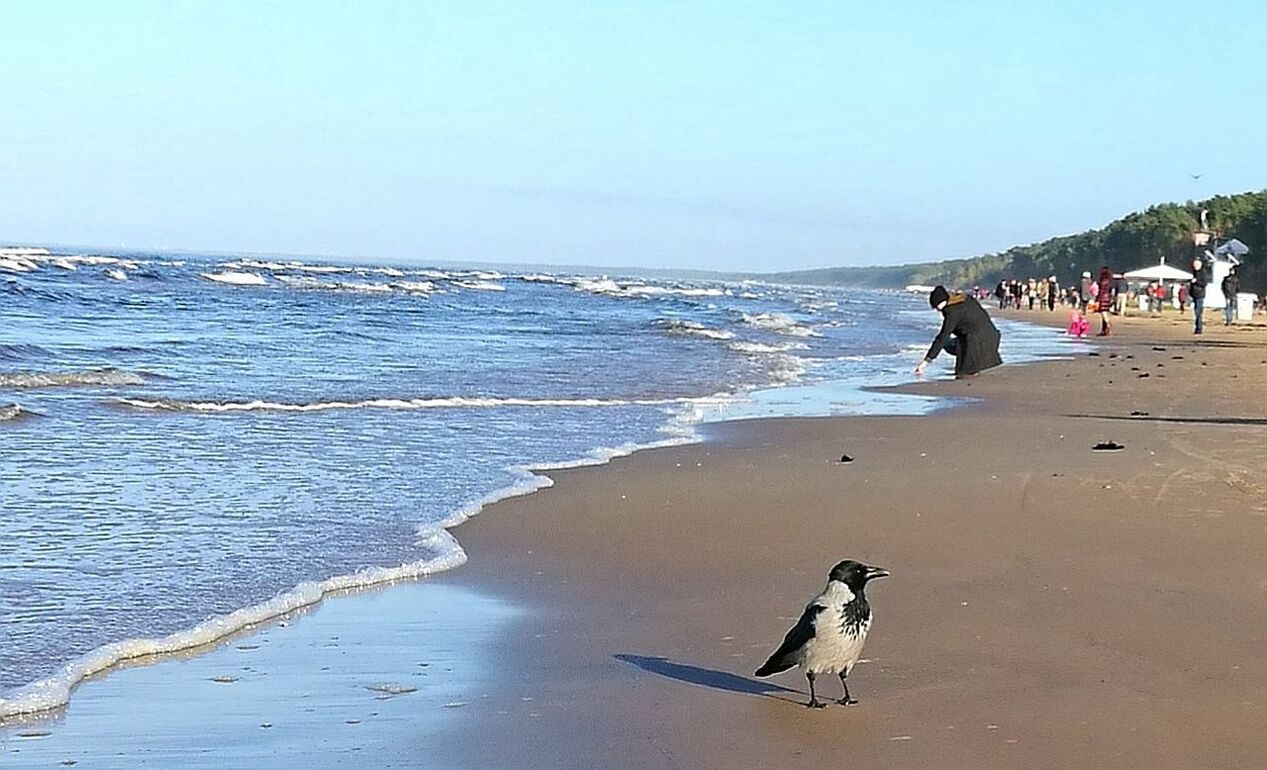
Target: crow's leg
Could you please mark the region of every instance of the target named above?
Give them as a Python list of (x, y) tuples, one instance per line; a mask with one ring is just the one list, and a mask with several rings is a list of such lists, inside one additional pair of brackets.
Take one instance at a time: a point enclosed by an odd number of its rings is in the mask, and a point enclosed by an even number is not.
[(843, 697), (837, 702), (841, 705), (847, 705), (856, 704), (858, 701), (850, 697), (849, 690), (846, 679), (847, 677), (847, 673), (842, 671), (839, 675), (844, 692)]
[(806, 705), (810, 708), (825, 708), (826, 704), (817, 700), (815, 692), (815, 673), (808, 671), (805, 674), (809, 684), (810, 696), (810, 700)]

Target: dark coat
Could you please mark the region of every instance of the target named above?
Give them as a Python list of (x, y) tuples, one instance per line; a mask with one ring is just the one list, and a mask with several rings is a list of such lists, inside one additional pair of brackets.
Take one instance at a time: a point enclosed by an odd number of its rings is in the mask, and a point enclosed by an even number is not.
[(1206, 287), (1209, 281), (1209, 277), (1204, 268), (1195, 271), (1193, 279), (1189, 283), (1189, 295), (1194, 300), (1203, 300), (1206, 295)]
[(942, 311), (943, 323), (925, 358), (929, 361), (933, 361), (954, 337), (957, 344), (955, 374), (960, 375), (974, 374), (1001, 364), (1002, 360), (999, 354), (1000, 335), (987, 313), (974, 298), (963, 294), (953, 294)]

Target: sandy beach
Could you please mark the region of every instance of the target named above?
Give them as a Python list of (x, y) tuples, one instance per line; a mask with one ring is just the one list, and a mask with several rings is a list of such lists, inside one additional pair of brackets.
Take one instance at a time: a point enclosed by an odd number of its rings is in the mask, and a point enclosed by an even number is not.
[[(1267, 761), (1264, 659), (1267, 525), (1267, 418), (1260, 400), (1267, 358), (1263, 329), (1214, 327), (1196, 339), (1184, 323), (1127, 318), (1090, 356), (1023, 367), (1008, 367), (968, 381), (923, 383), (903, 390), (980, 399), (975, 405), (921, 417), (774, 420), (722, 425), (704, 445), (638, 454), (607, 467), (558, 473), (554, 488), (497, 506), (458, 530), (472, 563), (450, 580), (510, 592), (533, 609), (499, 651), (511, 686), (485, 715), (470, 713), (453, 749), (470, 766), (782, 767), (850, 763), (887, 767), (1246, 767)], [(877, 617), (864, 659), (850, 679), (860, 705), (814, 712), (803, 708), (805, 680), (792, 671), (767, 682), (750, 677), (837, 560), (848, 556), (884, 566), (894, 574), (868, 591)], [(1112, 440), (1126, 446), (1119, 452), (1092, 452), (1095, 443)], [(533, 719), (524, 719), (521, 697), (532, 697)]]
[[(422, 582), (329, 601), (309, 614), (196, 658), (117, 672), (82, 686), (56, 723), (9, 727), (3, 739), (6, 766), (53, 766), (73, 759), (84, 766), (633, 767), (801, 767), (859, 763), (882, 767), (1252, 767), (1266, 763), (1267, 623), (1267, 434), (1261, 382), (1267, 371), (1267, 334), (1262, 327), (1212, 327), (1198, 339), (1180, 322), (1127, 318), (1087, 356), (1002, 369), (965, 381), (936, 380), (904, 386), (902, 392), (972, 399), (971, 404), (923, 416), (753, 420), (709, 426), (706, 443), (637, 453), (604, 466), (552, 472), (553, 488), (493, 505), (454, 532), (471, 557), (467, 566)], [(809, 711), (804, 679), (794, 671), (763, 681), (751, 677), (838, 560), (849, 557), (886, 567), (893, 575), (868, 589), (876, 620), (863, 658), (850, 680), (858, 705)], [(139, 699), (164, 719), (124, 718)], [(1103, 440), (1125, 445), (1119, 452), (1092, 451)], [(1055, 317), (1020, 312), (1015, 318), (1042, 322)]]

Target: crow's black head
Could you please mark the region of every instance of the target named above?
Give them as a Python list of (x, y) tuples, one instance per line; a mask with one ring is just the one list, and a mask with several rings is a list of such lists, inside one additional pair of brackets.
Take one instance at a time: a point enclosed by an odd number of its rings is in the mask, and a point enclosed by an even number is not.
[(856, 593), (860, 592), (869, 580), (888, 576), (889, 572), (884, 569), (865, 565), (853, 560), (845, 560), (834, 566), (829, 575), (829, 580), (842, 582)]

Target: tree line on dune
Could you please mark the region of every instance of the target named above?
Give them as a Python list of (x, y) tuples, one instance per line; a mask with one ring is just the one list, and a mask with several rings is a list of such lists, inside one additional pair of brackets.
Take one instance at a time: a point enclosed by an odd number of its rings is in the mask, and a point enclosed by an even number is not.
[(1267, 190), (1209, 198), (1203, 201), (1161, 204), (1127, 215), (1102, 228), (971, 258), (905, 265), (811, 270), (760, 276), (779, 281), (819, 284), (837, 284), (877, 288), (898, 288), (911, 284), (942, 284), (955, 287), (992, 286), (1001, 279), (1054, 276), (1063, 284), (1075, 282), (1082, 272), (1107, 264), (1120, 271), (1147, 267), (1165, 256), (1167, 263), (1185, 270), (1196, 253), (1192, 235), (1201, 229), (1201, 211), (1207, 211), (1207, 227), (1223, 240), (1236, 238), (1251, 249), (1238, 270), (1243, 290), (1267, 294)]

